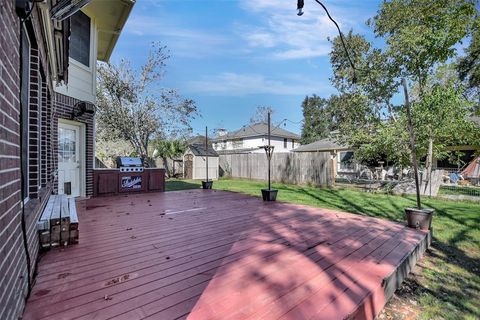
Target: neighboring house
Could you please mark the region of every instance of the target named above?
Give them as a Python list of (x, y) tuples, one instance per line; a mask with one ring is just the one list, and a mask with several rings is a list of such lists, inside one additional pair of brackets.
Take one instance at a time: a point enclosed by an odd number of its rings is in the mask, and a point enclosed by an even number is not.
[(329, 154), (331, 158), (332, 164), (332, 173), (335, 178), (341, 176), (348, 176), (355, 175), (358, 170), (358, 165), (353, 161), (353, 157), (354, 153), (352, 149), (347, 146), (340, 144), (333, 136), (328, 138), (322, 139), (306, 145), (303, 145), (293, 150), (293, 152), (325, 153)]
[[(245, 153), (264, 153), (263, 145), (264, 146), (268, 145), (268, 125), (265, 123), (256, 123), (258, 124), (249, 125), (230, 133), (225, 133), (213, 139), (213, 148), (220, 154)], [(272, 127), (271, 132), (271, 143), (274, 147), (274, 152), (289, 152), (301, 145), (299, 143), (300, 136), (296, 134), (278, 127)]]
[[(53, 4), (66, 8), (63, 13), (72, 12), (67, 8), (75, 8), (75, 1), (55, 0), (36, 1), (26, 0), (2, 0), (0, 6), (0, 214), (0, 319), (17, 319), (21, 317), (25, 299), (28, 294), (28, 284), (33, 282), (39, 247), (36, 225), (50, 193), (68, 193), (72, 196), (90, 196), (93, 190), (94, 142), (95, 65), (97, 59), (104, 61), (108, 60), (134, 2), (127, 0), (108, 1), (92, 0), (85, 7), (70, 18), (52, 17)], [(70, 1), (74, 6), (66, 6)]]
[(204, 144), (200, 143), (194, 143), (188, 145), (187, 149), (183, 157), (183, 177), (186, 179), (193, 179), (197, 180), (202, 179), (202, 180), (206, 179), (206, 164), (207, 160), (206, 157), (208, 154), (208, 176), (209, 180), (217, 180), (219, 176), (219, 156), (210, 144), (207, 151)]

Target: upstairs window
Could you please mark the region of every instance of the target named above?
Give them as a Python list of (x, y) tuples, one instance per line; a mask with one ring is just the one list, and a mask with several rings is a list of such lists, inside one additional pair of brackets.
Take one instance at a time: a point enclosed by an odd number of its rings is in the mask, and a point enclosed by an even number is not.
[(91, 31), (90, 18), (82, 12), (79, 11), (71, 17), (71, 28), (70, 45), (69, 49), (70, 57), (75, 60), (88, 67), (90, 66), (90, 37)]

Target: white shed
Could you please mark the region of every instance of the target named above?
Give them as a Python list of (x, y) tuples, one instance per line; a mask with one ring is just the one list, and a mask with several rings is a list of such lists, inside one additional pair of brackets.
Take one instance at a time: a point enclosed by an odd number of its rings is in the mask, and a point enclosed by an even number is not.
[[(183, 157), (183, 175), (185, 179), (204, 180), (206, 179), (206, 157), (207, 153), (204, 145), (200, 144), (192, 144), (188, 146), (188, 147)], [(208, 152), (208, 176), (209, 180), (217, 180), (219, 176), (219, 157), (215, 150), (209, 145)]]

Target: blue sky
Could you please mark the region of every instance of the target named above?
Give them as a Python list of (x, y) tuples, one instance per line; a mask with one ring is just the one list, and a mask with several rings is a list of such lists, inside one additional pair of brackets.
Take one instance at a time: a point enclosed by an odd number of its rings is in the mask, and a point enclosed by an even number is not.
[[(312, 0), (306, 0), (305, 14), (301, 17), (296, 17), (296, 0), (137, 0), (114, 51), (111, 61), (116, 62), (121, 58), (128, 58), (135, 67), (145, 63), (152, 41), (159, 41), (169, 48), (171, 57), (167, 63), (166, 74), (160, 86), (168, 88), (176, 88), (182, 96), (195, 100), (201, 116), (193, 121), (194, 133), (202, 133), (206, 124), (211, 129), (221, 127), (231, 131), (247, 124), (256, 107), (262, 105), (272, 106), (275, 111), (274, 122), (287, 118), (287, 129), (299, 133), (301, 129), (302, 111), (300, 106), (304, 97), (314, 93), (326, 97), (335, 92), (329, 81), (331, 71), (328, 55), (330, 47), (327, 37), (337, 36), (336, 29), (319, 6)], [(344, 32), (351, 28), (371, 39), (372, 33), (365, 25), (365, 21), (374, 15), (380, 1), (325, 0), (325, 4)]]

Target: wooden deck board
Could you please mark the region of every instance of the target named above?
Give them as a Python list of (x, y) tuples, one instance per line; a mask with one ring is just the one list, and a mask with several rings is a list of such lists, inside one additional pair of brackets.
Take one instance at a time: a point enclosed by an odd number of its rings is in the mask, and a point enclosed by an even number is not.
[(90, 199), (78, 204), (81, 235), (78, 245), (50, 251), (40, 262), (38, 276), (24, 314), (24, 319), (249, 319), (342, 319), (349, 316), (371, 319), (380, 311), (385, 302), (383, 281), (395, 272), (402, 261), (427, 239), (427, 233), (406, 228), (400, 224), (369, 217), (285, 203), (263, 203), (260, 199), (230, 192), (193, 190), (191, 191), (133, 195)]

